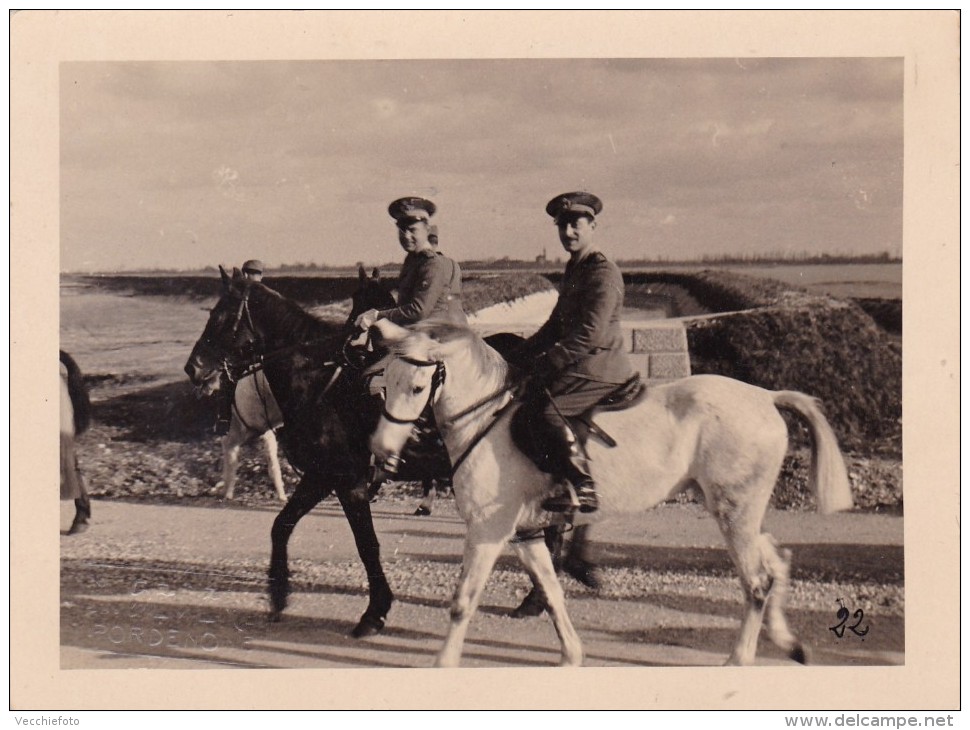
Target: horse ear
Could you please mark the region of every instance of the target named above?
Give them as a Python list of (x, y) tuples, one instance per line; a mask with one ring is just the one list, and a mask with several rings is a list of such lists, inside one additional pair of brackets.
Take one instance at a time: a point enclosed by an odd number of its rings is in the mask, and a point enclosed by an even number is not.
[(244, 278), (241, 270), (237, 267), (233, 267), (233, 273), (232, 277), (234, 281), (242, 280)]
[(380, 271), (378, 267), (374, 267), (372, 273), (371, 277), (373, 281), (378, 282), (380, 281)]
[(358, 263), (358, 273), (360, 281), (362, 282), (366, 281), (366, 272), (364, 267), (362, 263)]
[(220, 264), (219, 267), (223, 288), (224, 290), (228, 290), (230, 286), (231, 281), (229, 276), (225, 268)]

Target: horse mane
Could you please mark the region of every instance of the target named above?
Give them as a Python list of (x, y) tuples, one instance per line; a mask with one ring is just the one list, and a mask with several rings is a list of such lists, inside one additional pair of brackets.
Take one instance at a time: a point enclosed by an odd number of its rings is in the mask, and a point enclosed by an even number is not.
[(91, 417), (91, 406), (89, 396), (83, 379), (83, 375), (75, 360), (65, 351), (59, 349), (59, 359), (67, 370), (68, 376), (67, 381), (68, 391), (71, 399), (75, 431), (78, 436), (89, 428)]
[(431, 320), (425, 320), (407, 327), (413, 334), (391, 348), (397, 355), (409, 355), (415, 346), (415, 335), (422, 335), (435, 343), (428, 353), (430, 359), (439, 359), (443, 356), (448, 356), (459, 350), (466, 350), (486, 377), (497, 375), (500, 370), (507, 367), (506, 361), (473, 330), (467, 327), (450, 323)]
[(344, 333), (343, 325), (326, 321), (316, 317), (294, 301), (258, 282), (253, 282), (251, 292), (260, 292), (259, 305), (265, 307), (273, 321), (275, 329), (280, 333), (285, 333), (287, 337), (299, 341), (332, 337), (336, 338)]

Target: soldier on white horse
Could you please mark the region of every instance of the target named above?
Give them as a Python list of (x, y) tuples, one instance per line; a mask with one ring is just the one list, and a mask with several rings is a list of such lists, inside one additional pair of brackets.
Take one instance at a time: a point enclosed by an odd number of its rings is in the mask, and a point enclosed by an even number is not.
[[(761, 625), (767, 615), (768, 637), (795, 661), (806, 662), (806, 650), (787, 624), (784, 613), (791, 555), (760, 529), (788, 447), (787, 425), (778, 410), (791, 411), (809, 425), (812, 438), (811, 484), (821, 513), (852, 508), (852, 495), (836, 437), (813, 397), (792, 391), (770, 391), (719, 375), (697, 375), (647, 389), (624, 409), (591, 416), (596, 400), (586, 401), (583, 415), (589, 429), (589, 464), (564, 440), (550, 476), (520, 449), (513, 437), (517, 406), (513, 396), (518, 387), (506, 361), (470, 329), (427, 322), (405, 329), (382, 319), (371, 328), (390, 352), (373, 370), (383, 370), (386, 392), (383, 414), (371, 438), (371, 450), (379, 460), (397, 459), (429, 403), (452, 461), (456, 505), (467, 526), (461, 575), (452, 601), (450, 629), (436, 662), (439, 667), (459, 664), (464, 637), (498, 555), (515, 535), (528, 535), (557, 521), (574, 518), (576, 524), (613, 513), (648, 510), (690, 485), (697, 485), (719, 526), (741, 579), (746, 608), (739, 637), (727, 662), (746, 665), (754, 662)], [(610, 323), (615, 302), (612, 293), (592, 328), (577, 304), (559, 307), (558, 322), (546, 328), (544, 343), (560, 337), (549, 349), (543, 368), (583, 375), (599, 352), (611, 352)], [(582, 664), (583, 647), (566, 611), (564, 595), (546, 546), (538, 540), (517, 540), (514, 544), (523, 563), (541, 589), (562, 646), (562, 664)], [(625, 377), (621, 364), (605, 378), (558, 390), (555, 377), (539, 381), (552, 384), (552, 403), (574, 391), (607, 394)], [(565, 247), (578, 246), (576, 232), (592, 223), (598, 210), (592, 200), (563, 196), (592, 210), (592, 216), (556, 218)], [(548, 500), (558, 478), (566, 477), (577, 494)], [(568, 313), (581, 323), (574, 331), (563, 324)], [(563, 419), (576, 413), (566, 398), (567, 407)], [(574, 354), (585, 347), (590, 358)], [(568, 510), (565, 516), (549, 510)]]
[(531, 365), (533, 375), (530, 391), (517, 416), (522, 419), (520, 433), (531, 435), (532, 447), (527, 451), (540, 468), (551, 471), (560, 486), (559, 491), (544, 502), (542, 507), (553, 512), (594, 512), (597, 508), (597, 496), (584, 448), (569, 419), (581, 415), (634, 377), (634, 371), (624, 351), (620, 320), (624, 297), (624, 283), (619, 268), (597, 249), (594, 242), (596, 219), (603, 207), (601, 200), (591, 193), (573, 192), (557, 196), (546, 205), (546, 212), (554, 219), (561, 244), (570, 256), (561, 282), (559, 298), (548, 320), (525, 344), (522, 351), (514, 359)]

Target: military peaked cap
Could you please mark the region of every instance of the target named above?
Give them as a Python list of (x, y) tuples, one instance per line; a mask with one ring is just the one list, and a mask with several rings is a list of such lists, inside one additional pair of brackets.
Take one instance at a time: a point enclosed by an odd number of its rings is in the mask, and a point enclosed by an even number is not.
[(388, 206), (389, 215), (396, 220), (399, 225), (405, 225), (417, 221), (428, 221), (436, 210), (435, 204), (428, 200), (417, 197), (405, 197), (394, 201)]
[(568, 215), (587, 215), (593, 218), (600, 213), (603, 207), (602, 201), (593, 194), (586, 192), (572, 192), (559, 195), (552, 199), (546, 206), (546, 212), (558, 221), (562, 217)]
[(263, 273), (264, 267), (263, 263), (259, 260), (251, 259), (253, 260), (248, 260), (243, 264), (242, 269), (243, 272)]

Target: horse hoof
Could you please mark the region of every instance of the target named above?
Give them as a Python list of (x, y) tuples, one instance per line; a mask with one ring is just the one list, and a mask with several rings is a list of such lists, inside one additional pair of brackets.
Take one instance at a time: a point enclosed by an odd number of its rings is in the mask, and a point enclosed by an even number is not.
[(511, 618), (523, 618), (539, 616), (546, 610), (546, 606), (542, 599), (534, 592), (530, 592), (518, 607), (509, 613)]
[(351, 633), (352, 638), (365, 638), (379, 634), (384, 629), (384, 620), (380, 618), (376, 618), (364, 615), (358, 624)]
[(598, 574), (597, 567), (593, 564), (583, 560), (577, 559), (567, 559), (563, 564), (562, 569), (569, 575), (582, 584), (594, 590), (599, 590), (601, 583)]
[(90, 525), (86, 520), (82, 521), (75, 521), (67, 532), (67, 535), (73, 535), (80, 534), (88, 530)]
[(789, 652), (789, 657), (798, 663), (804, 665), (808, 665), (810, 662), (810, 658), (806, 649), (800, 642), (797, 642)]
[(429, 516), (432, 514), (429, 508), (423, 506), (419, 506), (414, 513), (415, 516)]
[(267, 621), (270, 623), (280, 623), (282, 620), (282, 611), (270, 611), (267, 615)]

